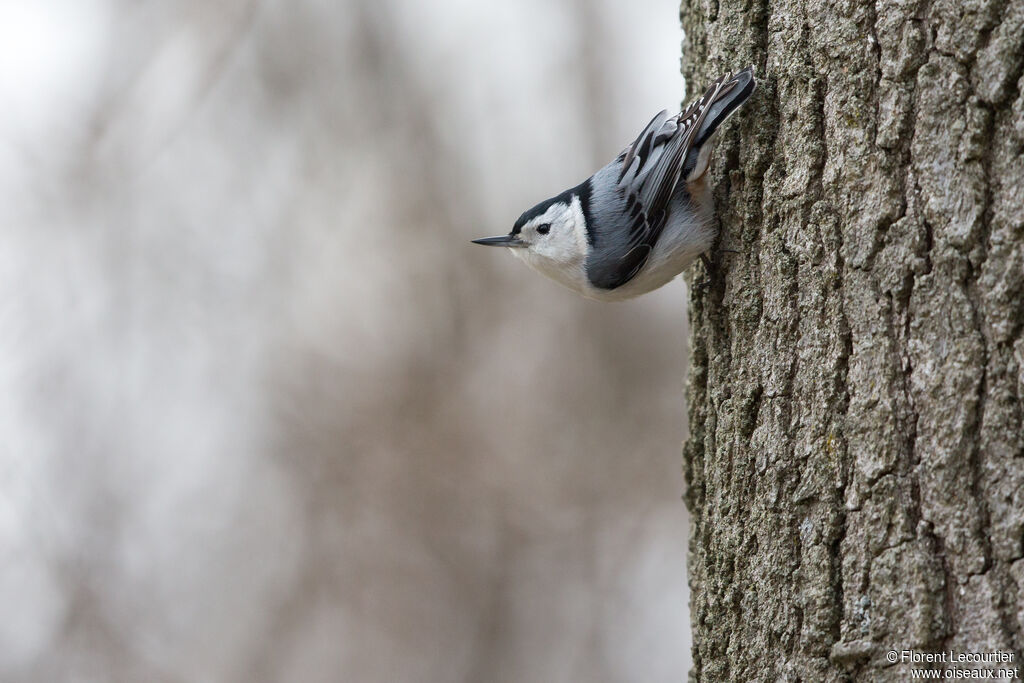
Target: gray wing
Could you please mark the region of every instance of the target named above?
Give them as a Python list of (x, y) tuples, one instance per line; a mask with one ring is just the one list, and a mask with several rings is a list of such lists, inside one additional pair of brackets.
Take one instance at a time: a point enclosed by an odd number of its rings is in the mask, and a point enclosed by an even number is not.
[(670, 202), (680, 180), (683, 164), (695, 140), (695, 132), (701, 129), (712, 105), (735, 85), (735, 81), (725, 82), (731, 77), (727, 75), (716, 80), (700, 98), (679, 114), (670, 117), (665, 110), (655, 116), (623, 154), (617, 186), (625, 201), (627, 227), (623, 238), (608, 246), (613, 253), (604, 253), (589, 275), (592, 283), (597, 288), (613, 289), (631, 280), (644, 264), (662, 232), (665, 225)]

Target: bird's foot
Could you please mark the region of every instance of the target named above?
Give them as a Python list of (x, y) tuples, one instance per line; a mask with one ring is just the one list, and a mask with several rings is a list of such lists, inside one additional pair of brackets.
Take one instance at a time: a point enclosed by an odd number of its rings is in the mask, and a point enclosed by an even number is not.
[(706, 253), (701, 253), (699, 257), (704, 266), (705, 272), (705, 279), (699, 283), (695, 283), (694, 287), (699, 290), (706, 291), (710, 286), (712, 282), (710, 274), (711, 274), (713, 267), (710, 259)]
[[(698, 290), (705, 290), (711, 286), (713, 275), (717, 269), (713, 265), (712, 261), (706, 252), (698, 255), (705, 268), (705, 279), (693, 286)], [(743, 252), (736, 250), (722, 248), (717, 251), (721, 252), (738, 254)]]

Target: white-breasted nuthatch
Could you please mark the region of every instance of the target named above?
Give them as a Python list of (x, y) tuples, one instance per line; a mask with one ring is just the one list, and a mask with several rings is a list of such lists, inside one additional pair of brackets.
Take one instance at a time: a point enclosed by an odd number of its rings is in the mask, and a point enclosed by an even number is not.
[(720, 125), (748, 98), (756, 86), (751, 66), (731, 76), (722, 76), (696, 101), (675, 117), (661, 111), (617, 158), (579, 185), (542, 202), (522, 214), (508, 235), (472, 240), (478, 244), (507, 247), (530, 266), (584, 296), (606, 302), (632, 298), (668, 283), (714, 242), (713, 199), (704, 179), (713, 145), (709, 142)]

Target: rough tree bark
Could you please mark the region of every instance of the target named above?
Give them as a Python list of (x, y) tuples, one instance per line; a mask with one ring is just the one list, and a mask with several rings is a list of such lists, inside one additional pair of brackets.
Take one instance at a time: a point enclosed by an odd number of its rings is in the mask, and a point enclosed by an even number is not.
[(722, 233), (707, 288), (695, 290), (691, 304), (690, 435), (684, 454), (692, 528), (690, 566), (694, 667), (690, 676), (698, 680), (771, 681), (908, 680), (910, 664), (887, 662), (887, 651), (1009, 652), (1024, 669), (1024, 448), (1021, 401), (1024, 390), (1024, 0), (762, 0), (683, 0), (684, 70), (693, 97), (716, 75), (753, 63), (760, 87), (720, 139), (714, 173)]

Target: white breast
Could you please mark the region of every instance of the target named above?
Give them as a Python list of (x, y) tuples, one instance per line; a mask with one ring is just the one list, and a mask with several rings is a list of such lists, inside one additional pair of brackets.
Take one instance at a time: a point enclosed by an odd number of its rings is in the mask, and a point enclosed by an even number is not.
[(532, 268), (570, 289), (588, 298), (608, 302), (629, 299), (651, 291), (665, 285), (690, 265), (698, 256), (709, 248), (714, 240), (713, 201), (703, 179), (687, 185), (692, 202), (686, 207), (681, 199), (674, 198), (663, 231), (647, 261), (635, 277), (620, 287), (610, 290), (593, 287), (586, 276), (585, 267), (586, 254), (589, 249), (582, 212), (578, 199), (573, 200), (572, 210), (577, 214), (574, 234), (575, 244), (568, 243), (552, 258), (535, 253), (532, 249), (509, 249), (512, 253)]
[(588, 298), (604, 301), (619, 301), (635, 297), (661, 287), (669, 282), (688, 267), (701, 254), (709, 249), (715, 238), (715, 226), (713, 218), (713, 199), (702, 179), (687, 186), (693, 203), (688, 207), (684, 207), (681, 201), (674, 200), (662, 234), (647, 261), (635, 277), (620, 287), (612, 290), (597, 289), (585, 282), (586, 290), (575, 289)]

